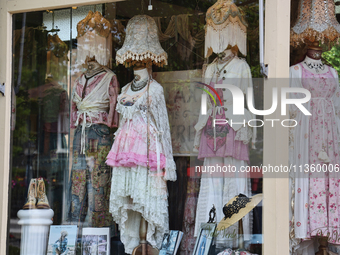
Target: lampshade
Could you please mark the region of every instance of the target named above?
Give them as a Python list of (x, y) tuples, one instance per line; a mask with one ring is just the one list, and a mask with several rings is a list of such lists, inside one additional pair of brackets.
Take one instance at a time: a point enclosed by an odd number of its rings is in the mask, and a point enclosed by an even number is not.
[(124, 64), (126, 66), (133, 65), (138, 62), (141, 62), (147, 65), (155, 64), (154, 65), (162, 66), (167, 64), (167, 53), (163, 49), (160, 44), (157, 26), (153, 18), (149, 16), (145, 15), (138, 15), (130, 19), (127, 25), (126, 36), (122, 48), (117, 51), (116, 58), (116, 62), (120, 64)]
[(220, 53), (224, 51), (229, 45), (232, 47), (237, 46), (240, 51), (243, 55), (247, 55), (247, 27), (248, 25), (245, 19), (244, 14), (233, 2), (232, 0), (219, 0), (208, 9), (206, 16), (206, 24), (205, 47), (205, 57), (211, 56), (212, 52), (216, 53)]
[(335, 15), (335, 7), (334, 0), (300, 0), (299, 7), (297, 24), (291, 29), (291, 45), (296, 46), (307, 41), (312, 42), (316, 41), (320, 41), (324, 43), (326, 39), (330, 41), (334, 41), (339, 39), (340, 35), (340, 25), (337, 21)]

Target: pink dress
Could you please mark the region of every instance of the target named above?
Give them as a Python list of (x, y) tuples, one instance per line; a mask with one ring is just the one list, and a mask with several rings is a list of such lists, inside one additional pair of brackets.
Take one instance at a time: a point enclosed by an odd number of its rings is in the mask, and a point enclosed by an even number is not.
[[(147, 167), (147, 150), (146, 135), (144, 131), (147, 129), (147, 125), (141, 119), (141, 117), (139, 117), (126, 122), (122, 126), (121, 132), (118, 133), (115, 138), (115, 141), (107, 157), (106, 163), (111, 166), (120, 166), (129, 167), (142, 166)], [(150, 171), (156, 171), (157, 169), (156, 141), (153, 135), (150, 140), (149, 161)], [(160, 153), (160, 167), (161, 169), (165, 168), (165, 157), (163, 153)]]
[[(316, 164), (314, 166), (328, 164), (319, 158), (319, 154), (323, 149), (326, 153), (330, 161), (328, 165), (335, 165), (340, 163), (339, 158), (338, 135), (333, 97), (338, 89), (337, 81), (331, 72), (330, 68), (327, 65), (328, 72), (321, 74), (315, 74), (307, 70), (301, 64), (302, 70), (302, 86), (311, 92), (310, 111), (311, 115), (309, 119), (309, 165)], [(328, 232), (330, 233), (329, 242), (340, 244), (339, 238), (339, 219), (340, 213), (339, 184), (340, 180), (334, 172), (319, 173), (310, 173), (309, 198), (309, 231), (308, 235), (315, 236), (320, 235), (327, 236)], [(297, 193), (302, 192), (298, 188)], [(333, 235), (334, 230), (337, 234)]]
[[(169, 123), (163, 89), (155, 80), (151, 80), (149, 88), (149, 93), (150, 97), (145, 93), (138, 98), (132, 98), (127, 100), (125, 95), (130, 85), (127, 85), (122, 88), (122, 94), (118, 96), (117, 110), (120, 114), (119, 127), (115, 134), (115, 140), (106, 161), (108, 165), (112, 166), (112, 172), (110, 202), (110, 211), (114, 220), (119, 226), (121, 240), (124, 245), (125, 253), (131, 254), (135, 247), (139, 245), (139, 227), (142, 216), (148, 223), (146, 239), (152, 246), (160, 248), (164, 234), (169, 232), (168, 196), (166, 180), (176, 181), (176, 166), (172, 154), (171, 137)], [(147, 154), (148, 122), (149, 124), (149, 162), (150, 170), (146, 168), (148, 159)]]
[[(230, 127), (229, 124), (223, 125), (215, 125), (216, 133), (214, 137), (213, 122), (213, 117), (209, 116), (207, 123), (204, 128), (201, 137), (198, 155), (198, 159), (202, 159), (210, 157), (230, 157), (234, 158), (238, 160), (243, 160), (249, 163), (249, 152), (248, 145), (239, 140), (235, 139), (237, 131)], [(225, 119), (224, 107), (220, 107), (220, 113), (216, 113), (216, 119)], [(221, 88), (215, 90), (219, 95), (223, 103), (224, 98), (223, 93)], [(215, 87), (213, 82), (209, 86)], [(214, 101), (210, 98), (212, 105)], [(223, 82), (221, 80), (219, 83)]]
[[(115, 141), (107, 157), (106, 163), (111, 166), (120, 166), (129, 167), (142, 166), (147, 167), (147, 122), (146, 115), (140, 112), (131, 119), (127, 119), (124, 123), (123, 122), (115, 135)], [(157, 171), (157, 145), (158, 147), (155, 134), (156, 130), (154, 125), (151, 125), (149, 131), (150, 136), (149, 155), (149, 161), (150, 171)], [(127, 107), (132, 107), (135, 102), (140, 99), (129, 101), (125, 101), (121, 94), (118, 98), (118, 103)], [(165, 168), (166, 159), (163, 153), (160, 153), (160, 167), (161, 169)]]

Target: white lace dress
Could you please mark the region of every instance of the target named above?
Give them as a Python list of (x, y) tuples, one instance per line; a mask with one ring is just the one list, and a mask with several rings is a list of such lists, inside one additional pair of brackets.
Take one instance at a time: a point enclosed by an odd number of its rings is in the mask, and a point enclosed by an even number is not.
[(144, 94), (131, 104), (123, 104), (122, 96), (128, 89), (129, 85), (124, 86), (121, 94), (118, 98), (117, 110), (120, 114), (119, 128), (115, 134), (115, 141), (105, 163), (113, 167), (112, 172), (112, 182), (110, 200), (110, 210), (114, 220), (119, 226), (121, 234), (121, 240), (125, 247), (125, 252), (131, 254), (133, 250), (139, 243), (139, 227), (142, 216), (148, 223), (147, 236), (147, 240), (152, 246), (160, 248), (164, 233), (169, 232), (169, 222), (166, 180), (176, 181), (176, 167), (173, 158), (170, 131), (167, 111), (162, 86), (152, 79), (149, 90), (150, 100), (149, 113), (149, 137), (150, 141), (149, 154), (149, 162), (150, 170), (146, 168), (147, 152), (147, 93)]

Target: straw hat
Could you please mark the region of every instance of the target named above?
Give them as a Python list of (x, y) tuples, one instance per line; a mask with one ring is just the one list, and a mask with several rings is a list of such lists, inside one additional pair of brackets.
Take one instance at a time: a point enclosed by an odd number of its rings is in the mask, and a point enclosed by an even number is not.
[(259, 194), (249, 198), (243, 194), (239, 194), (230, 200), (223, 208), (223, 212), (225, 216), (219, 223), (217, 227), (217, 231), (223, 230), (231, 226), (237, 222), (250, 212), (263, 198), (263, 194)]

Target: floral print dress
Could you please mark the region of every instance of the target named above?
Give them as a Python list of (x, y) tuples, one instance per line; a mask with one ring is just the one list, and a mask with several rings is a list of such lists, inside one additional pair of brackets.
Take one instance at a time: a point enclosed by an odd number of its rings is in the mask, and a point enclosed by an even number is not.
[[(294, 182), (294, 194), (293, 198), (294, 204), (292, 216), (290, 224), (294, 231), (294, 238), (290, 240), (297, 245), (301, 240), (308, 239), (314, 236), (325, 236), (329, 235), (328, 241), (336, 244), (340, 244), (339, 231), (340, 201), (339, 196), (340, 192), (339, 187), (339, 174), (333, 170), (340, 165), (339, 154), (339, 137), (340, 93), (337, 74), (335, 70), (327, 66), (327, 70), (319, 74), (315, 74), (308, 70), (301, 63), (291, 67), (291, 87), (301, 87), (308, 90), (311, 94), (311, 99), (304, 105), (311, 114), (310, 116), (306, 116), (299, 110), (295, 106), (291, 106), (290, 111), (291, 118), (294, 118), (298, 124), (295, 128), (291, 130), (290, 139), (290, 160), (293, 165), (296, 165), (296, 170)], [(301, 98), (297, 93), (293, 93), (292, 98)], [(299, 172), (302, 168), (303, 172)]]

